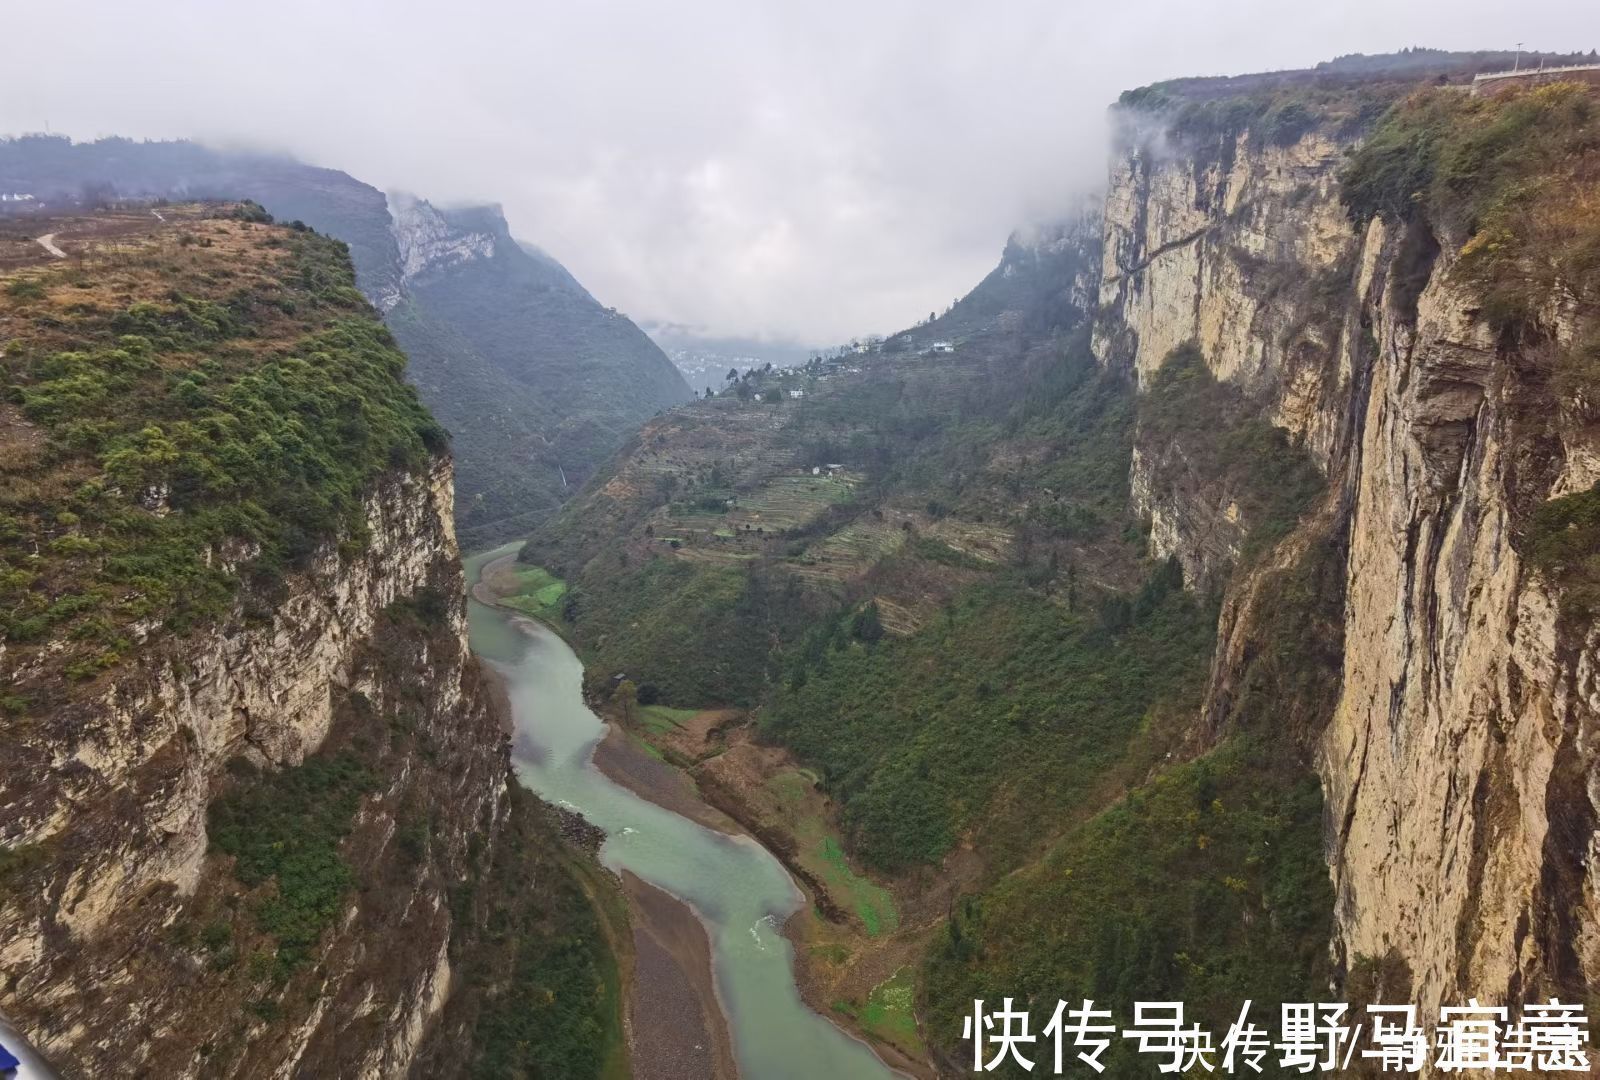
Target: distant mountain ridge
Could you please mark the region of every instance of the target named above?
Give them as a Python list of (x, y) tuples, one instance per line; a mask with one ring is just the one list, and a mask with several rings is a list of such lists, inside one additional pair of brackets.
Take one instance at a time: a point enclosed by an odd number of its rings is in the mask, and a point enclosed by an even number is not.
[(498, 205), (441, 209), (412, 194), (383, 192), (342, 172), (268, 155), (223, 152), (186, 142), (141, 142), (115, 138), (80, 144), (61, 137), (31, 136), (0, 142), (0, 189), (31, 192), (45, 205), (126, 197), (250, 198), (282, 220), (297, 220), (349, 244), (360, 288), (379, 309), (411, 360), (409, 373), (429, 407), (454, 436), (457, 479), (457, 523), (464, 549), (516, 536), (559, 505), (646, 417), (691, 397), (688, 385), (664, 353), (626, 317), (601, 304), (556, 260), (536, 246), (514, 239)]
[(1099, 226), (1099, 210), (1087, 202), (1079, 211), (1054, 221), (1020, 228), (1010, 235), (998, 265), (970, 291), (939, 316), (890, 336), (882, 346), (888, 353), (929, 347), (935, 342), (959, 342), (980, 334), (999, 331), (1037, 333), (1071, 327), (1088, 307), (1093, 278), (1084, 268), (1093, 264)]

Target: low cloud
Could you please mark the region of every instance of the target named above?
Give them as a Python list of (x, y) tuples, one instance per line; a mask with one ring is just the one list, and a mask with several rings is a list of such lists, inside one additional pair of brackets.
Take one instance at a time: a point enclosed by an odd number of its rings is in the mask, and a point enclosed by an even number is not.
[(1104, 109), (1120, 90), (1166, 77), (1304, 66), (1340, 53), (1385, 51), (1415, 44), (1447, 48), (1590, 49), (1600, 36), (1593, 0), (1535, 0), (1512, 6), (1481, 0), (1360, 0), (1288, 10), (1280, 2), (1159, 0), (1117, 5), (1015, 0), (983, 5), (951, 0), (660, 3), (352, 2), (285, 0), (266, 8), (175, 0), (143, 3), (51, 1), (7, 10), (6, 91), (0, 99), (0, 133), (50, 129), (76, 136), (186, 137), (289, 152), (382, 186), (415, 190), (437, 202), (500, 201), (517, 233), (559, 257), (598, 297), (638, 318), (704, 327), (708, 332), (826, 341), (895, 329), (947, 304), (989, 270), (1012, 227), (1065, 212), (1103, 173)]

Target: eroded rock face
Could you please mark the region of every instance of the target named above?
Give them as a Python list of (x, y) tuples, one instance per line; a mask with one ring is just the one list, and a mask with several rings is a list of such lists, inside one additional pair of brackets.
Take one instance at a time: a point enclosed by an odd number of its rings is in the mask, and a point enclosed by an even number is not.
[[(1314, 130), (1289, 147), (1257, 146), (1245, 135), (1220, 148), (1196, 149), (1157, 130), (1129, 128), (1107, 192), (1103, 281), (1093, 344), (1098, 358), (1148, 386), (1168, 352), (1185, 342), (1197, 342), (1209, 371), (1303, 443), (1330, 478), (1316, 524), (1347, 538), (1343, 683), (1331, 720), (1311, 748), (1326, 794), (1328, 856), (1337, 896), (1334, 950), (1345, 963), (1396, 950), (1412, 968), (1415, 1000), (1426, 1009), (1471, 996), (1496, 1003), (1556, 995), (1581, 1000), (1600, 971), (1600, 903), (1595, 865), (1600, 775), (1594, 763), (1600, 630), (1562, 623), (1558, 599), (1518, 553), (1519, 530), (1538, 503), (1600, 481), (1593, 430), (1565, 419), (1536, 348), (1502, 340), (1481, 321), (1470, 293), (1450, 272), (1462, 239), (1348, 223), (1338, 199), (1337, 173), (1347, 142)], [(1251, 524), (1231, 514), (1229, 491), (1197, 474), (1186, 481), (1183, 448), (1139, 438), (1133, 463), (1132, 492), (1151, 522), (1151, 554), (1178, 557), (1191, 584), (1225, 577)], [(1251, 574), (1235, 577), (1225, 603), (1207, 716), (1226, 715), (1227, 687), (1249, 651)], [(1555, 312), (1546, 322), (1570, 338), (1574, 322)]]
[(1127, 368), (1145, 386), (1171, 351), (1187, 342), (1196, 342), (1215, 376), (1265, 400), (1275, 420), (1325, 451), (1333, 435), (1319, 426), (1318, 402), (1340, 388), (1323, 368), (1333, 358), (1358, 241), (1338, 202), (1336, 170), (1351, 142), (1314, 131), (1288, 146), (1258, 145), (1247, 132), (1214, 147), (1189, 146), (1160, 132), (1127, 125), (1112, 166), (1105, 212), (1100, 301), (1093, 346), (1103, 363)]
[[(1144, 121), (1125, 116), (1108, 184), (1099, 304), (1092, 345), (1102, 364), (1125, 371), (1146, 389), (1170, 353), (1189, 342), (1198, 346), (1209, 370), (1250, 402), (1255, 413), (1288, 430), (1326, 468), (1342, 439), (1344, 404), (1356, 389), (1346, 323), (1359, 242), (1339, 203), (1336, 171), (1351, 141), (1314, 130), (1289, 145), (1262, 144), (1248, 132), (1200, 145)], [(1150, 518), (1153, 556), (1177, 556), (1191, 584), (1215, 582), (1233, 565), (1252, 523), (1240, 514), (1234, 491), (1190, 473), (1180, 448), (1155, 444), (1141, 439), (1131, 478), (1136, 508)]]
[[(44, 871), (26, 878), (38, 888), (0, 895), (0, 1006), (67, 1075), (299, 1075), (390, 1076), (402, 1073), (448, 991), (450, 919), (445, 889), (474, 832), (493, 833), (508, 768), (504, 735), (467, 647), (449, 465), (442, 461), (427, 475), (391, 475), (365, 501), (368, 543), (354, 556), (330, 545), (276, 594), (246, 596), (223, 626), (147, 643), (141, 661), (88, 696), (37, 721), (0, 784), (0, 812), (6, 846), (42, 853)], [(225, 858), (208, 852), (207, 809), (230, 760), (241, 757), (269, 768), (295, 766), (346, 725), (370, 727), (354, 738), (380, 737), (402, 715), (427, 755), (397, 751), (386, 756), (343, 850), (363, 888), (288, 986), (281, 1007), (247, 1008), (279, 990), (239, 976), (249, 957), (225, 968), (202, 949), (173, 945), (199, 907), (235, 887)], [(375, 639), (386, 608), (426, 588), (447, 599), (447, 613), (433, 630), (402, 646)], [(430, 865), (414, 868), (395, 848), (398, 821), (420, 805), (431, 810)]]
[[(446, 268), (475, 260), (494, 257), (495, 237), (491, 232), (460, 228), (451, 222), (427, 201), (405, 193), (391, 193), (388, 197), (388, 208), (392, 220), (391, 231), (398, 249), (401, 264), (400, 289), (426, 271)], [(379, 305), (386, 313), (397, 304), (401, 293), (381, 298)]]
[(1354, 463), (1343, 695), (1322, 743), (1320, 767), (1329, 807), (1331, 863), (1338, 899), (1338, 947), (1349, 957), (1399, 950), (1413, 969), (1417, 998), (1425, 1007), (1468, 995), (1511, 1001), (1554, 993), (1568, 999), (1596, 974), (1594, 873), (1593, 732), (1600, 696), (1594, 677), (1595, 628), (1561, 628), (1556, 597), (1528, 570), (1513, 544), (1521, 513), (1532, 503), (1600, 481), (1591, 455), (1567, 453), (1557, 414), (1528, 358), (1496, 341), (1441, 258), (1417, 301), (1414, 325), (1393, 281), (1368, 299), (1378, 353)]

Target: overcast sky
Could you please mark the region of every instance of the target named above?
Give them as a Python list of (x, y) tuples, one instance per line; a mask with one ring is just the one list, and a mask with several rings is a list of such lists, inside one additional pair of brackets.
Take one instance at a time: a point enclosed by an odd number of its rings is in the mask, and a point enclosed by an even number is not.
[(1278, 0), (1116, 0), (1092, 4), (1050, 0), (868, 0), (456, 1), (280, 0), (267, 4), (191, 0), (0, 0), (6, 45), (0, 73), (0, 134), (48, 129), (77, 136), (190, 137), (279, 148), (386, 188), (407, 188), (439, 202), (502, 202), (515, 232), (556, 255), (602, 300), (641, 320), (669, 320), (718, 332), (793, 337), (820, 343), (902, 327), (963, 293), (991, 267), (1012, 227), (1061, 212), (1103, 172), (1103, 108), (1122, 89), (1167, 77), (1305, 66), (1337, 54), (1407, 47), (1587, 49), (1600, 45), (1600, 2), (1584, 0), (1366, 0), (1297, 5)]

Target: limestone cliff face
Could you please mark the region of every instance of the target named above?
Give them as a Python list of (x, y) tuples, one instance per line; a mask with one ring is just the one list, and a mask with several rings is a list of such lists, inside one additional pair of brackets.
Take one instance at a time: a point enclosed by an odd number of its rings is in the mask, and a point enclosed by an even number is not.
[(1526, 567), (1513, 542), (1528, 507), (1600, 481), (1590, 442), (1564, 424), (1533, 356), (1501, 342), (1476, 315), (1473, 299), (1451, 279), (1449, 256), (1437, 261), (1412, 311), (1394, 271), (1401, 240), (1375, 222), (1366, 239), (1363, 310), (1378, 345), (1356, 447), (1346, 478), (1352, 488), (1344, 691), (1319, 751), (1329, 812), (1331, 864), (1338, 897), (1338, 946), (1349, 956), (1398, 950), (1412, 967), (1418, 1000), (1427, 1005), (1472, 994), (1510, 1002), (1537, 995), (1577, 996), (1600, 970), (1595, 936), (1600, 916), (1594, 885), (1595, 792), (1600, 791), (1592, 750), (1600, 693), (1595, 677), (1597, 628), (1561, 626), (1556, 596)]
[[(401, 267), (400, 290), (425, 271), (442, 270), (478, 259), (492, 258), (495, 251), (494, 232), (458, 227), (426, 201), (404, 193), (390, 193), (387, 206), (392, 220), (391, 230), (398, 250)], [(398, 290), (380, 300), (379, 307), (387, 312), (399, 302), (402, 293)]]
[(1352, 267), (1357, 240), (1337, 200), (1336, 167), (1352, 142), (1316, 130), (1287, 145), (1259, 144), (1248, 131), (1211, 143), (1196, 143), (1128, 119), (1122, 128), (1107, 190), (1095, 350), (1105, 363), (1126, 367), (1144, 385), (1175, 347), (1196, 341), (1217, 377), (1267, 398), (1279, 421), (1326, 449), (1333, 434), (1318, 427), (1315, 405), (1337, 393), (1321, 368), (1337, 346), (1337, 321), (1328, 318)]
[[(0, 812), (7, 847), (34, 852), (40, 865), (0, 898), (0, 1006), (67, 1075), (392, 1076), (403, 1072), (450, 988), (448, 882), (459, 876), (473, 834), (491, 834), (500, 816), (508, 760), (500, 723), (467, 650), (449, 464), (442, 460), (425, 475), (391, 474), (364, 503), (367, 542), (357, 555), (330, 544), (274, 592), (250, 591), (224, 624), (183, 637), (146, 640), (141, 661), (91, 695), (38, 721), (0, 783)], [(331, 741), (383, 741), (373, 767), (377, 777), (341, 850), (363, 886), (289, 982), (252, 972), (249, 938), (237, 930), (227, 963), (191, 940), (197, 915), (244, 909), (226, 858), (208, 850), (207, 809), (232, 760), (241, 757), (269, 769), (294, 766)], [(435, 627), (407, 636), (389, 624), (388, 608), (424, 590), (448, 599)], [(396, 837), (403, 814), (430, 814), (427, 859), (403, 858)], [(411, 742), (400, 745), (392, 729), (402, 716)]]
[[(1196, 343), (1212, 373), (1250, 402), (1252, 410), (1286, 429), (1326, 465), (1342, 437), (1342, 404), (1351, 395), (1353, 372), (1345, 342), (1345, 307), (1358, 241), (1338, 202), (1336, 168), (1352, 142), (1339, 134), (1315, 130), (1284, 146), (1259, 140), (1248, 131), (1207, 141), (1168, 130), (1147, 117), (1123, 115), (1107, 187), (1099, 297), (1092, 347), (1099, 359), (1147, 387), (1169, 355), (1184, 343)], [(1190, 582), (1215, 579), (1233, 564), (1252, 523), (1242, 516), (1234, 492), (1193, 467), (1182, 447), (1145, 439), (1137, 444), (1131, 485), (1137, 509), (1150, 519), (1153, 554), (1178, 557)]]
[[(1451, 271), (1462, 238), (1350, 225), (1339, 202), (1337, 174), (1349, 137), (1315, 128), (1288, 145), (1265, 145), (1246, 135), (1203, 146), (1151, 123), (1129, 124), (1111, 173), (1105, 216), (1103, 273), (1094, 342), (1097, 357), (1147, 386), (1171, 349), (1195, 341), (1211, 373), (1305, 446), (1330, 479), (1328, 497), (1302, 524), (1339, 534), (1345, 552), (1343, 689), (1311, 751), (1325, 788), (1327, 853), (1337, 896), (1334, 952), (1343, 963), (1396, 951), (1412, 969), (1415, 999), (1425, 1008), (1468, 997), (1511, 1002), (1552, 995), (1581, 999), (1600, 972), (1600, 894), (1595, 843), (1600, 777), (1592, 750), (1600, 707), (1596, 627), (1563, 624), (1557, 598), (1518, 553), (1518, 533), (1537, 504), (1600, 481), (1592, 428), (1570, 421), (1535, 350), (1492, 333)], [(1140, 435), (1133, 465), (1133, 494), (1150, 519), (1152, 554), (1178, 556), (1191, 583), (1227, 574), (1248, 531), (1226, 487), (1190, 465), (1182, 445), (1158, 442)], [(1249, 653), (1255, 574), (1235, 574), (1224, 604), (1209, 713), (1225, 717), (1229, 683)], [(1304, 540), (1299, 535), (1261, 558), (1265, 566)], [(1572, 325), (1557, 312), (1550, 321), (1559, 339)]]

